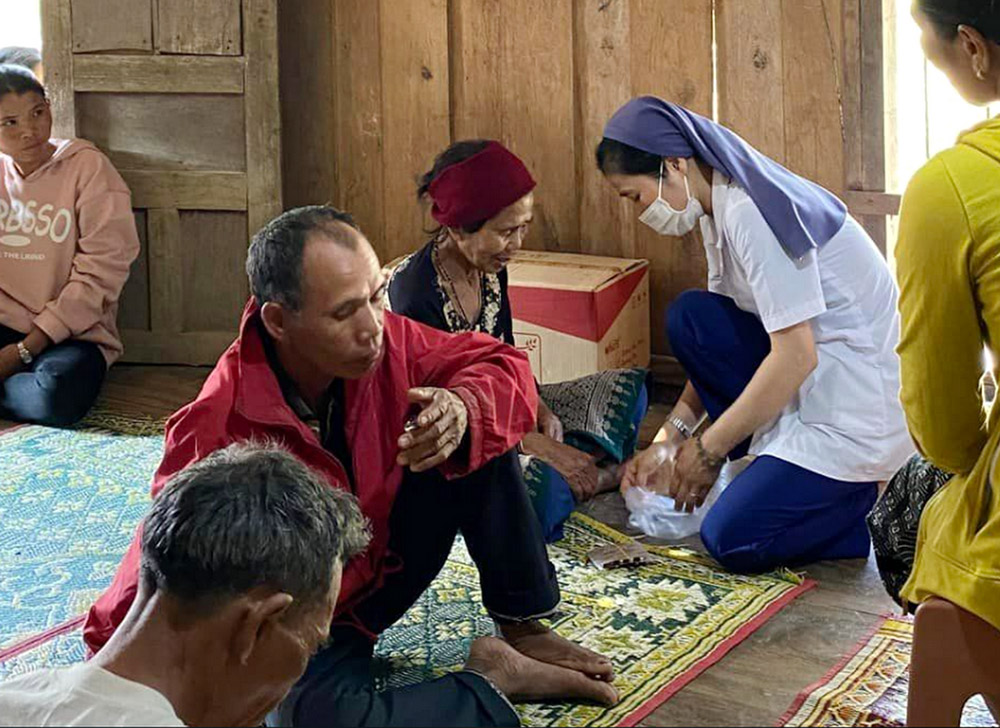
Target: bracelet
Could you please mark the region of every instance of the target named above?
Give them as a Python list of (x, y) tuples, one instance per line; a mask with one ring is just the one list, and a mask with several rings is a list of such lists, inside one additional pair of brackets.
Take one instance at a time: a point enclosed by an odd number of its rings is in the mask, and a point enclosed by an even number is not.
[(695, 439), (699, 458), (702, 464), (706, 469), (713, 470), (720, 468), (725, 463), (727, 458), (717, 456), (711, 453), (704, 447), (701, 435)]
[(669, 424), (675, 427), (678, 431), (685, 439), (689, 439), (692, 437), (693, 433), (692, 429), (679, 417), (675, 416), (671, 416), (668, 420)]

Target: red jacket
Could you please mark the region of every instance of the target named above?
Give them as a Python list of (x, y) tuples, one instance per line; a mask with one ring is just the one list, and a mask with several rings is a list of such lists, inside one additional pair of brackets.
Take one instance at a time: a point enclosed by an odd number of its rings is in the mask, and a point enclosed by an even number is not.
[[(355, 466), (354, 491), (372, 526), (373, 539), (367, 550), (346, 566), (336, 615), (342, 620), (351, 620), (350, 608), (382, 584), (386, 565), (389, 517), (404, 471), (396, 462), (397, 442), (411, 408), (405, 393), (410, 387), (425, 386), (447, 388), (461, 397), (468, 410), (468, 450), (463, 462), (450, 461), (442, 468), (447, 477), (458, 477), (474, 471), (492, 459), (512, 449), (534, 425), (537, 402), (536, 388), (526, 356), (482, 333), (451, 335), (386, 311), (384, 331), (384, 353), (373, 371), (363, 378), (345, 382), (345, 431)], [(313, 431), (297, 417), (284, 399), (276, 375), (268, 363), (258, 326), (259, 310), (252, 300), (245, 309), (239, 338), (224, 353), (194, 402), (175, 413), (167, 423), (164, 459), (154, 477), (151, 494), (155, 496), (174, 473), (230, 443), (255, 438), (279, 441), (300, 459), (323, 474), (332, 487), (351, 489), (342, 465), (320, 443)], [(86, 645), (94, 653), (104, 645), (126, 614), (135, 595), (140, 551), (138, 531), (110, 586), (89, 611), (84, 630)]]

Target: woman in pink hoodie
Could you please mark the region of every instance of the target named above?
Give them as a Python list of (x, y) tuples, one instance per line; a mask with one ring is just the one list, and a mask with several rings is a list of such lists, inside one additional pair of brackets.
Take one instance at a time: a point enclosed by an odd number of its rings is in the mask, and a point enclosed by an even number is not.
[(108, 367), (123, 351), (116, 325), (118, 298), (140, 248), (127, 186), (107, 158), (87, 141), (50, 139), (52, 116), (43, 85), (27, 70), (14, 65), (0, 65), (0, 417), (55, 426), (68, 426), (84, 416), (96, 398)]

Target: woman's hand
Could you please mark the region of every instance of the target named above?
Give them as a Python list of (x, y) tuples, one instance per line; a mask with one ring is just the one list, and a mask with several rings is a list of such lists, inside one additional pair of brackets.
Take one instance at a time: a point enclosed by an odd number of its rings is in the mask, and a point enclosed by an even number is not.
[(718, 478), (725, 458), (718, 458), (709, 463), (700, 451), (698, 439), (692, 439), (684, 442), (678, 450), (673, 467), (673, 476), (669, 489), (669, 495), (675, 500), (675, 510), (691, 513), (697, 508), (703, 505), (708, 494)]
[(21, 371), (24, 367), (16, 344), (11, 344), (0, 349), (0, 384), (13, 375)]
[(669, 440), (652, 444), (649, 448), (638, 453), (625, 464), (621, 485), (622, 493), (632, 487), (638, 487), (659, 493), (665, 493), (673, 479), (673, 459), (677, 449), (675, 444)]
[(466, 434), (468, 423), (468, 414), (465, 404), (459, 396), (446, 389), (426, 387), (408, 390), (408, 400), (423, 407), (416, 421), (417, 429), (403, 434), (398, 440), (400, 452), (397, 458), (398, 464), (409, 468), (414, 472), (424, 472), (442, 464), (459, 448)]
[(563, 442), (564, 436), (564, 431), (562, 422), (548, 406), (539, 398), (538, 407), (538, 432), (558, 442)]

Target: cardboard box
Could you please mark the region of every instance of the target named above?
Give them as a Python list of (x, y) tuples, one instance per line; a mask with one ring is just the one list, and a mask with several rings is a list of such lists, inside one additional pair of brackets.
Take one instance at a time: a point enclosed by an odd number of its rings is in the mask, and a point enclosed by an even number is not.
[(516, 347), (528, 354), (535, 375), (542, 384), (566, 381), (607, 369), (650, 366), (649, 261), (547, 252), (521, 251), (509, 265), (509, 289)]

